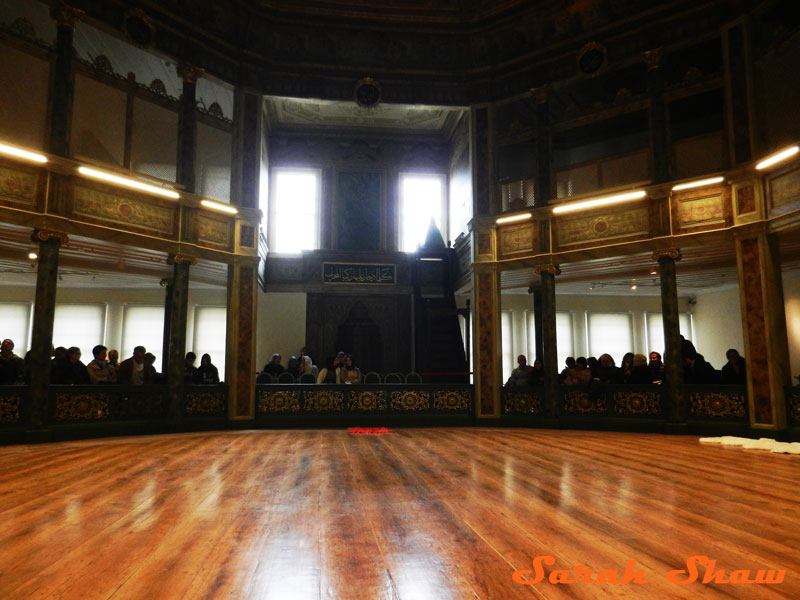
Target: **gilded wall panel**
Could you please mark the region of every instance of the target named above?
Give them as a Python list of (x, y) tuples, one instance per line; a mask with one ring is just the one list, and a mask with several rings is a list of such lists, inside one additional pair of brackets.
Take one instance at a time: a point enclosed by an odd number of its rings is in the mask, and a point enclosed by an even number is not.
[(391, 406), (392, 410), (405, 412), (410, 411), (416, 412), (419, 411), (425, 411), (429, 409), (430, 401), (430, 393), (418, 391), (400, 391), (391, 393)]
[(504, 404), (503, 413), (511, 415), (537, 415), (542, 414), (542, 394), (538, 392), (504, 392)]
[(580, 216), (569, 218), (555, 219), (555, 238), (559, 247), (563, 247), (592, 242), (600, 242), (627, 237), (647, 235), (649, 231), (649, 212), (647, 207), (640, 207), (626, 211), (587, 216)]
[(769, 216), (775, 216), (800, 207), (800, 169), (796, 169), (771, 179), (768, 184), (769, 194)]
[(724, 199), (723, 194), (715, 194), (697, 198), (689, 198), (679, 200), (677, 209), (678, 215), (678, 224), (681, 229), (689, 227), (701, 226), (717, 224), (724, 224), (725, 220)]
[(20, 418), (20, 406), (22, 402), (22, 396), (18, 394), (10, 394), (2, 393), (0, 396), (0, 424), (11, 424), (19, 422)]
[(387, 393), (383, 391), (358, 391), (354, 390), (349, 393), (347, 404), (348, 410), (355, 411), (365, 411), (369, 412), (378, 411), (385, 411), (387, 408)]
[(230, 247), (232, 241), (233, 225), (230, 221), (212, 218), (198, 213), (195, 219), (196, 233), (198, 242)]
[(343, 411), (344, 405), (344, 393), (339, 391), (325, 390), (320, 391), (306, 392), (304, 400), (304, 410), (308, 412), (322, 412)]
[(78, 394), (56, 394), (55, 415), (57, 421), (88, 420), (103, 420), (108, 419), (109, 413), (109, 397), (107, 394), (91, 393), (82, 393)]
[(74, 188), (72, 214), (84, 220), (124, 228), (144, 230), (148, 233), (156, 233), (171, 237), (175, 235), (178, 212), (178, 206), (165, 206), (119, 195), (110, 194), (90, 188), (77, 185)]
[(593, 394), (583, 391), (569, 391), (564, 394), (564, 411), (573, 414), (601, 414), (605, 413), (605, 397), (601, 394)]
[(691, 415), (695, 417), (725, 418), (742, 419), (746, 418), (746, 410), (745, 406), (746, 398), (744, 394), (736, 393), (712, 392), (698, 392), (690, 394), (689, 401)]
[(467, 412), (471, 410), (470, 396), (468, 391), (458, 391), (452, 390), (450, 391), (438, 391), (434, 393), (433, 406), (434, 410), (442, 411)]
[(0, 201), (4, 204), (21, 204), (27, 206), (35, 206), (40, 186), (41, 176), (39, 172), (16, 167), (12, 168), (0, 164)]
[(261, 391), (258, 398), (257, 409), (258, 413), (300, 413), (299, 392), (293, 391), (280, 391), (270, 392)]
[(654, 392), (649, 392), (633, 391), (631, 392), (615, 392), (613, 396), (614, 406), (615, 413), (619, 415), (641, 415), (645, 416), (649, 415), (653, 416), (661, 414), (662, 410), (660, 393)]
[(536, 232), (535, 223), (529, 223), (522, 227), (503, 229), (499, 230), (499, 238), (500, 254), (505, 255), (517, 253), (531, 253), (536, 249), (538, 242)]
[(187, 416), (198, 415), (224, 415), (226, 412), (226, 394), (219, 392), (188, 392), (186, 395), (186, 406), (185, 411)]

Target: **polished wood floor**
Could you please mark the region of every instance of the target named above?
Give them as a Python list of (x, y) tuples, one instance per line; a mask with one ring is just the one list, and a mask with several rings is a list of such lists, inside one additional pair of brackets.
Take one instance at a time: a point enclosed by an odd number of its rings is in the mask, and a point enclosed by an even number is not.
[[(142, 600), (218, 598), (289, 600), (322, 599), (381, 599), (654, 598), (800, 598), (800, 457), (700, 444), (698, 438), (616, 433), (473, 428), (469, 429), (401, 429), (385, 436), (352, 436), (344, 430), (298, 431), (252, 431), (140, 437), (0, 448), (0, 599), (131, 599)], [(782, 584), (671, 583), (666, 573), (686, 569), (691, 556), (708, 556), (729, 578), (732, 570), (787, 569)], [(594, 580), (603, 569), (618, 569), (620, 578), (631, 559), (647, 583), (551, 583), (548, 578), (567, 576), (556, 569), (592, 568)], [(555, 557), (542, 582), (530, 585), (514, 582), (515, 569), (523, 582), (534, 577), (533, 560), (544, 555)]]

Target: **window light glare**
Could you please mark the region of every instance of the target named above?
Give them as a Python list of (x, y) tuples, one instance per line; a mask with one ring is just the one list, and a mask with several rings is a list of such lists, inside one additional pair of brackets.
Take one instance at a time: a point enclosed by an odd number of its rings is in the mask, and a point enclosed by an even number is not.
[(49, 161), (44, 155), (0, 143), (0, 153), (40, 163), (45, 163)]
[(155, 194), (174, 199), (179, 199), (180, 197), (178, 193), (172, 190), (145, 183), (132, 179), (86, 167), (79, 167), (78, 171), (83, 175), (123, 186)]
[(501, 224), (526, 220), (532, 218), (532, 213), (528, 212), (529, 213), (523, 213), (521, 214), (498, 218), (496, 221), (496, 224)]
[(781, 162), (797, 154), (800, 150), (800, 146), (796, 145), (778, 152), (766, 158), (757, 164), (755, 168), (758, 170), (762, 170)]
[(203, 206), (212, 210), (222, 212), (233, 215), (238, 214), (238, 209), (234, 206), (227, 204), (221, 203), (206, 199), (202, 199), (200, 203)]
[(716, 177), (699, 180), (676, 185), (672, 187), (672, 191), (677, 191), (695, 188), (702, 187), (715, 184), (724, 181), (724, 177), (718, 176), (720, 177)]
[(640, 199), (646, 197), (647, 192), (643, 190), (634, 191), (618, 194), (565, 204), (553, 208), (553, 214), (558, 214), (609, 205), (627, 201)]

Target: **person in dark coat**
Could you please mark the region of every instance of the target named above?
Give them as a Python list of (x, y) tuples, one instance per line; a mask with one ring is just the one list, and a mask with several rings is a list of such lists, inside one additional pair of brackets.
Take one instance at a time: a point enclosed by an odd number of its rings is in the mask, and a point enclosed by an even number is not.
[(736, 349), (729, 349), (726, 353), (726, 357), (728, 361), (723, 367), (721, 371), (721, 382), (725, 384), (736, 384), (743, 385), (747, 383), (745, 359), (741, 357)]

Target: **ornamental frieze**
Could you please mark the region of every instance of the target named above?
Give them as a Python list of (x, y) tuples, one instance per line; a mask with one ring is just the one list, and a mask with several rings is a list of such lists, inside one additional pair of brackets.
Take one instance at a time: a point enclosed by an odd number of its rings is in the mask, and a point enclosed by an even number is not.
[(20, 422), (20, 414), (19, 409), (22, 402), (22, 396), (18, 394), (10, 394), (2, 393), (0, 396), (0, 423), (9, 424)]
[(130, 227), (136, 229), (144, 230), (149, 233), (156, 233), (171, 237), (175, 235), (178, 210), (177, 206), (162, 206), (157, 204), (107, 193), (87, 187), (76, 185), (74, 191), (72, 215), (90, 222), (98, 222), (120, 228)]
[(690, 412), (693, 417), (725, 418), (742, 419), (746, 417), (746, 398), (745, 394), (736, 392), (732, 393), (720, 392), (692, 392), (689, 397)]
[(333, 411), (338, 412), (342, 411), (344, 406), (344, 393), (339, 391), (324, 390), (316, 392), (307, 392), (304, 397), (304, 410), (307, 412), (329, 412)]
[(644, 392), (636, 391), (630, 392), (625, 391), (613, 393), (614, 412), (619, 415), (636, 415), (636, 416), (658, 415), (662, 414), (661, 399), (659, 392)]
[(259, 393), (257, 408), (258, 413), (300, 413), (299, 392), (293, 391), (285, 391), (265, 392), (263, 391)]
[(429, 409), (430, 403), (430, 393), (417, 391), (391, 392), (391, 408), (395, 411), (412, 412), (425, 411)]
[(108, 394), (98, 393), (68, 394), (66, 393), (60, 393), (56, 395), (55, 412), (55, 418), (59, 421), (94, 420), (103, 420), (108, 419), (109, 413), (109, 402), (110, 398)]
[(434, 392), (433, 405), (434, 410), (440, 411), (457, 412), (467, 412), (471, 410), (470, 394), (466, 391), (440, 391)]
[(538, 392), (504, 392), (504, 402), (503, 413), (511, 415), (537, 415), (542, 414), (542, 394)]
[(602, 394), (591, 394), (585, 391), (568, 391), (564, 393), (564, 408), (565, 412), (576, 414), (602, 414), (606, 412), (605, 401), (605, 396)]
[(387, 410), (387, 393), (380, 391), (356, 391), (354, 390), (349, 393), (347, 405), (348, 410), (355, 411), (364, 411), (368, 412), (383, 411)]
[(226, 411), (226, 394), (222, 392), (187, 392), (185, 396), (185, 413), (187, 416), (198, 415), (224, 415)]

